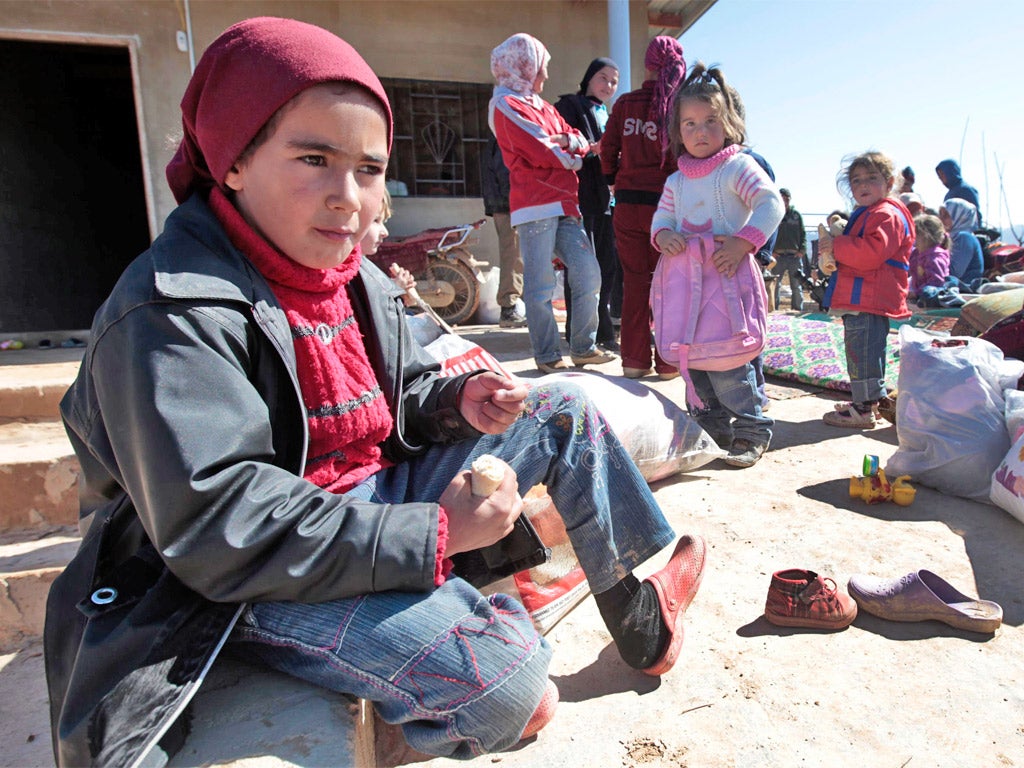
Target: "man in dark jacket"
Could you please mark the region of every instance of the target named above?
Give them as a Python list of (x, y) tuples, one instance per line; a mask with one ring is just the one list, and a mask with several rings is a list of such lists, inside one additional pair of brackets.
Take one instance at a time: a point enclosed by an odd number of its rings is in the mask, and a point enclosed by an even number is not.
[(786, 207), (786, 211), (776, 233), (774, 251), (775, 264), (771, 269), (776, 278), (774, 289), (774, 304), (777, 309), (780, 303), (781, 281), (788, 274), (791, 291), (791, 306), (794, 311), (802, 312), (803, 303), (802, 282), (796, 272), (809, 273), (806, 256), (806, 234), (801, 214), (791, 203), (791, 195), (789, 189), (781, 188), (780, 194)]
[(959, 164), (954, 159), (945, 159), (936, 166), (936, 173), (939, 179), (948, 190), (943, 199), (944, 201), (953, 198), (963, 199), (973, 204), (977, 210), (977, 218), (976, 227), (982, 227), (982, 220), (981, 209), (977, 189), (963, 181)]
[(517, 303), (523, 291), (523, 265), (517, 234), (510, 221), (509, 188), (509, 173), (496, 140), (493, 134), (488, 141), (485, 154), (482, 183), (485, 214), (492, 217), (499, 243), (499, 265), (500, 273), (497, 300), (501, 309), (499, 323), (501, 328), (518, 328), (526, 325), (526, 317), (518, 310)]

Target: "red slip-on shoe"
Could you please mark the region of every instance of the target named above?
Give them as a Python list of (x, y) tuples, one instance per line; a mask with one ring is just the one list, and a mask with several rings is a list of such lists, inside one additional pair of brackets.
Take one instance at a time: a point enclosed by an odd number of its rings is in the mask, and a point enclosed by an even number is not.
[(559, 692), (554, 682), (549, 679), (541, 700), (525, 727), (519, 740), (524, 740), (534, 736), (552, 720), (559, 701)]
[(658, 597), (662, 618), (670, 633), (667, 647), (661, 657), (653, 664), (641, 671), (653, 676), (659, 676), (668, 672), (677, 661), (684, 638), (683, 617), (699, 588), (702, 579), (706, 558), (706, 544), (702, 537), (686, 535), (681, 537), (669, 561), (665, 567), (645, 580), (652, 584)]

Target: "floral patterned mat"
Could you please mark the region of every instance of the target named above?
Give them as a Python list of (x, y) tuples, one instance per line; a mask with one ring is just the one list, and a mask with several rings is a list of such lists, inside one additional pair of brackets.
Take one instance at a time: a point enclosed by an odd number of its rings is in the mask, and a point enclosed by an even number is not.
[[(768, 335), (764, 357), (764, 370), (766, 374), (780, 379), (806, 383), (841, 391), (851, 391), (846, 366), (842, 320), (819, 312), (800, 315), (773, 313), (768, 317)], [(948, 333), (953, 329), (960, 315), (959, 310), (923, 310), (902, 321), (892, 321), (886, 360), (886, 384), (892, 388), (897, 384), (899, 369), (899, 337), (897, 332), (900, 325), (907, 324), (936, 333)]]
[[(764, 374), (787, 380), (802, 382), (840, 391), (850, 391), (850, 382), (847, 372), (842, 323), (831, 320), (819, 320), (773, 312), (768, 319), (768, 334), (763, 360)], [(898, 379), (899, 363), (899, 338), (897, 333), (890, 333), (886, 357), (886, 384), (892, 387)]]

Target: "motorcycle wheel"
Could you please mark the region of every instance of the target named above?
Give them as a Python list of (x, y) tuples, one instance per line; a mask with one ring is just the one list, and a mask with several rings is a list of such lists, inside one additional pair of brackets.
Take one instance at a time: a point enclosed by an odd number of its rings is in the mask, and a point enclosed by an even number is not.
[(452, 325), (465, 322), (476, 312), (480, 299), (479, 283), (474, 273), (470, 268), (458, 261), (432, 259), (428, 265), (422, 290), (417, 286), (426, 303), (430, 305), (444, 321)]

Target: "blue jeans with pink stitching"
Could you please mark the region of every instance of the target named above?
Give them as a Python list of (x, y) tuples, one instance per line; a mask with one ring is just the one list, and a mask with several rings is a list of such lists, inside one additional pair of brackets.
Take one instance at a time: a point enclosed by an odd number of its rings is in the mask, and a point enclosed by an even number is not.
[[(427, 593), (383, 592), (318, 604), (276, 602), (251, 604), (232, 638), (272, 667), (332, 689), (371, 700), (385, 721), (402, 725), (408, 744), (421, 752), (463, 759), (514, 746), (543, 694), (551, 651), (519, 603), (505, 594), (485, 597), (462, 579), (451, 578), (439, 588)], [(377, 473), (351, 492), (361, 498), (389, 503), (438, 499), (451, 478), (484, 452), (500, 456), (516, 470), (521, 494), (543, 482), (564, 520), (571, 542), (594, 592), (604, 592), (668, 544), (675, 536), (631, 459), (583, 391), (574, 385), (556, 383), (534, 386), (524, 415), (502, 435), (432, 447), (424, 455)]]

